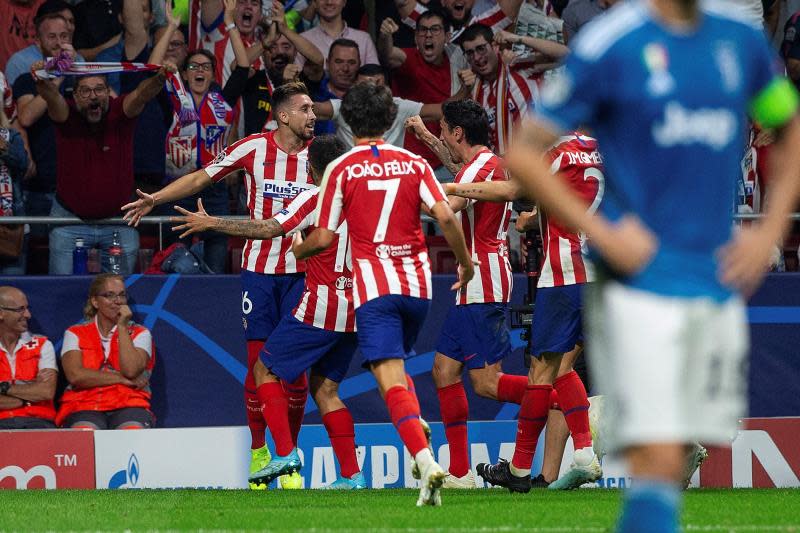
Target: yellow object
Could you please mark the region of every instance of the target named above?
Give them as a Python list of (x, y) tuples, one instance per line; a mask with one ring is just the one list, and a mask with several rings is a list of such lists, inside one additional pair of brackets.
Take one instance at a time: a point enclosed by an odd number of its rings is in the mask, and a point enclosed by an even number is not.
[(190, 0), (173, 0), (173, 14), (175, 17), (180, 19), (181, 23), (185, 25), (189, 23), (189, 6)]

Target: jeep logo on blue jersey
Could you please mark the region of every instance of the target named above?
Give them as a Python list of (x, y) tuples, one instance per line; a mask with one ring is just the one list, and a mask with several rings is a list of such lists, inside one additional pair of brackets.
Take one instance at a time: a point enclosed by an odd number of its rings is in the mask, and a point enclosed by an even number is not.
[(140, 469), (137, 457), (132, 453), (128, 462), (127, 469), (120, 470), (113, 475), (109, 481), (108, 486), (109, 489), (127, 488), (136, 488), (136, 486), (140, 477)]
[(314, 186), (310, 184), (308, 184), (284, 181), (266, 180), (265, 179), (263, 195), (266, 198), (292, 199), (300, 193)]

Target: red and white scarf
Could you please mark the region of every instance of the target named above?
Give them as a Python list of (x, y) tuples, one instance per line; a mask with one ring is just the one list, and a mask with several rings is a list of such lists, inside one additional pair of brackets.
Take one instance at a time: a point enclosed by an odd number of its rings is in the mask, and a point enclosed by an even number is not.
[[(39, 79), (50, 79), (66, 75), (81, 76), (93, 74), (99, 75), (113, 73), (153, 71), (159, 70), (162, 65), (133, 62), (75, 62), (67, 53), (62, 52), (58, 56), (48, 59), (43, 69), (35, 71), (35, 77)], [(181, 124), (187, 124), (196, 121), (197, 117), (192, 100), (179, 75), (167, 71), (166, 89), (175, 101), (176, 114)]]
[[(0, 216), (13, 216), (13, 181), (9, 167), (4, 161), (0, 160)], [(5, 128), (0, 128), (0, 137), (9, 145), (11, 137), (9, 129)]]

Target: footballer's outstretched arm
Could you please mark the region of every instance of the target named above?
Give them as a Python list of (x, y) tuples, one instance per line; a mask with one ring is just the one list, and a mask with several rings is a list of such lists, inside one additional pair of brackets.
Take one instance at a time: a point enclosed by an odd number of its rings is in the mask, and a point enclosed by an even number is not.
[(137, 226), (141, 218), (151, 211), (157, 205), (179, 200), (201, 191), (212, 184), (212, 179), (204, 168), (183, 176), (172, 182), (162, 189), (151, 194), (146, 193), (138, 189), (135, 191), (139, 198), (133, 202), (124, 205), (121, 209), (124, 213), (123, 219), (127, 221), (129, 225)]
[(464, 235), (461, 228), (456, 219), (452, 210), (446, 201), (438, 201), (431, 209), (431, 214), (437, 221), (447, 242), (453, 251), (459, 264), (458, 271), (458, 280), (450, 289), (455, 290), (465, 286), (474, 277), (474, 265), (469, 251), (467, 248)]
[(522, 188), (518, 182), (514, 180), (506, 180), (502, 181), (488, 181), (473, 183), (450, 183), (444, 184), (445, 192), (450, 196), (459, 197), (469, 199), (502, 203), (519, 199), (523, 197), (523, 193)]
[(181, 224), (172, 228), (174, 232), (182, 231), (178, 238), (183, 238), (189, 235), (206, 231), (213, 231), (243, 238), (268, 240), (285, 235), (283, 228), (275, 218), (264, 220), (237, 220), (225, 219), (208, 215), (203, 206), (202, 200), (198, 199), (197, 212), (191, 212), (179, 206), (173, 207), (184, 216), (174, 216), (170, 218), (170, 222)]
[(599, 250), (611, 267), (623, 274), (634, 274), (644, 267), (656, 251), (658, 244), (656, 237), (639, 219), (631, 215), (624, 216), (613, 224), (600, 214), (588, 212), (587, 205), (559, 176), (552, 174), (545, 162), (544, 153), (557, 139), (557, 135), (546, 125), (533, 119), (525, 119), (512, 147), (505, 159), (508, 171), (519, 181), (526, 196), (535, 198), (542, 207), (567, 226), (584, 230), (593, 246)]

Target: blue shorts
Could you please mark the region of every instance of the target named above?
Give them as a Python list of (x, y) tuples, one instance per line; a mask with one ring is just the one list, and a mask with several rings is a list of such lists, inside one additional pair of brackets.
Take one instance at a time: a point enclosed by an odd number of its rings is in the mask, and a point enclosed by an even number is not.
[(356, 309), (356, 322), (359, 347), (363, 356), (365, 368), (369, 363), (387, 359), (405, 359), (410, 353), (427, 314), (430, 304), (429, 300), (414, 297), (398, 295), (385, 295), (369, 301)]
[(282, 380), (289, 383), (293, 382), (304, 372), (310, 368), (315, 373), (338, 383), (345, 377), (357, 345), (356, 333), (337, 332), (319, 328), (303, 323), (290, 315), (283, 318), (267, 340), (260, 355), (262, 363)]
[(270, 336), (282, 318), (288, 315), (299, 302), (304, 288), (304, 273), (275, 275), (263, 274), (242, 270), (240, 276), (242, 288), (242, 319), (246, 340), (265, 340)]
[(584, 283), (564, 286), (541, 288), (537, 289), (531, 332), (533, 355), (538, 356), (546, 352), (565, 353), (572, 351), (576, 344), (583, 341), (582, 313), (583, 309), (583, 301), (582, 294)]
[(506, 357), (512, 350), (510, 342), (510, 333), (506, 320), (506, 304), (498, 303), (473, 303), (475, 304), (457, 305), (450, 309), (443, 325), (436, 347), (436, 351), (465, 365), (470, 370), (494, 364)]

